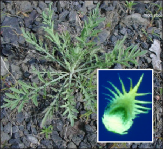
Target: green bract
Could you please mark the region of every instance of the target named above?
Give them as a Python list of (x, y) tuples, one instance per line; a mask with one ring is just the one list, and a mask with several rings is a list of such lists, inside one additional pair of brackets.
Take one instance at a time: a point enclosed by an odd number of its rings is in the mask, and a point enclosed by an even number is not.
[[(140, 52), (136, 47), (130, 47), (125, 50), (123, 47), (123, 43), (125, 39), (125, 36), (122, 41), (118, 41), (115, 47), (111, 53), (104, 53), (99, 56), (98, 52), (100, 52), (100, 46), (97, 46), (96, 43), (88, 39), (97, 37), (101, 30), (97, 30), (96, 28), (99, 24), (105, 20), (105, 18), (100, 18), (99, 5), (94, 9), (89, 17), (87, 22), (85, 21), (80, 35), (76, 37), (76, 41), (73, 43), (71, 39), (70, 35), (68, 31), (66, 31), (61, 34), (53, 31), (53, 27), (54, 23), (52, 20), (53, 12), (51, 8), (52, 3), (50, 3), (49, 8), (48, 14), (43, 13), (43, 23), (48, 26), (43, 28), (46, 33), (45, 37), (55, 46), (51, 49), (48, 43), (44, 43), (43, 44), (41, 40), (37, 40), (34, 34), (27, 32), (22, 28), (22, 32), (24, 36), (25, 40), (35, 47), (36, 51), (40, 52), (43, 56), (43, 58), (52, 63), (59, 66), (59, 71), (54, 69), (44, 70), (39, 70), (33, 67), (33, 73), (37, 75), (41, 83), (41, 86), (35, 83), (29, 84), (23, 82), (19, 80), (19, 88), (9, 88), (13, 93), (6, 93), (6, 96), (10, 99), (4, 99), (6, 103), (1, 107), (5, 107), (13, 109), (17, 108), (19, 113), (23, 109), (23, 105), (31, 99), (36, 107), (39, 104), (37, 100), (38, 98), (45, 98), (45, 96), (52, 99), (51, 104), (43, 111), (44, 117), (41, 126), (43, 127), (47, 119), (52, 119), (54, 112), (61, 108), (64, 110), (63, 115), (67, 117), (71, 121), (71, 125), (74, 126), (74, 121), (77, 117), (78, 110), (76, 108), (75, 92), (80, 92), (82, 95), (85, 110), (89, 111), (96, 112), (96, 80), (94, 76), (97, 68), (104, 68), (106, 69), (117, 63), (122, 64), (126, 66), (131, 66), (127, 63), (129, 61), (137, 65), (135, 57), (143, 55), (147, 52), (145, 51)], [(55, 96), (50, 94), (50, 92), (46, 90), (48, 86), (52, 92), (53, 91), (57, 93)], [(56, 55), (56, 52), (60, 53), (60, 56)], [(40, 92), (44, 93), (43, 97), (40, 94)], [(50, 66), (54, 68), (54, 65)]]
[[(127, 92), (123, 83), (121, 79), (119, 77), (120, 82), (122, 86), (122, 91), (124, 92), (120, 92), (120, 90), (110, 82), (109, 82), (115, 90), (117, 92), (115, 92), (110, 89), (106, 87), (105, 88), (109, 90), (114, 96), (115, 97), (113, 97), (107, 94), (110, 98), (111, 97), (111, 101), (107, 106), (105, 110), (104, 114), (102, 118), (102, 121), (105, 126), (105, 128), (109, 131), (123, 135), (123, 134), (127, 134), (129, 130), (133, 123), (133, 119), (135, 119), (138, 113), (139, 114), (144, 113), (148, 113), (149, 108), (139, 105), (137, 104), (150, 104), (153, 102), (141, 101), (134, 99), (138, 96), (143, 96), (152, 93), (137, 93), (137, 91), (143, 78), (143, 73), (138, 82), (135, 86), (136, 87), (132, 87), (132, 80), (130, 77), (130, 88), (129, 92)], [(145, 110), (147, 111), (142, 111)]]

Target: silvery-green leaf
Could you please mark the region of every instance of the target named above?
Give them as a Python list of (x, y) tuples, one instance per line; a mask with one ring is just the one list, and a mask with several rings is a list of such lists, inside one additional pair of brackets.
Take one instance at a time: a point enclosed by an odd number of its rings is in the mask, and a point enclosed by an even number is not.
[(18, 80), (18, 83), (27, 88), (28, 89), (29, 88), (33, 88), (31, 86), (26, 84), (25, 82)]
[(18, 109), (18, 113), (20, 113), (22, 111), (24, 103), (23, 102), (19, 105)]
[(45, 81), (40, 74), (39, 72), (38, 74), (38, 78), (44, 83), (45, 83)]
[(17, 93), (20, 94), (20, 93), (24, 94), (24, 93), (21, 89), (19, 90), (13, 87), (11, 87), (10, 90), (12, 90), (12, 91)]
[(9, 93), (5, 93), (5, 95), (9, 97), (10, 98), (16, 99), (15, 98), (15, 96)]
[(38, 106), (37, 97), (39, 96), (36, 94), (37, 95), (33, 95), (31, 98), (33, 102), (35, 105), (36, 106)]

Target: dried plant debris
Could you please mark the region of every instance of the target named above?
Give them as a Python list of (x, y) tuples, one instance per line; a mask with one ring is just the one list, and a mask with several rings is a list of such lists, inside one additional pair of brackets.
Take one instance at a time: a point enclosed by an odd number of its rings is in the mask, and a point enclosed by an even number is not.
[(150, 49), (148, 49), (152, 52), (155, 52), (151, 54), (150, 55), (151, 59), (152, 57), (152, 64), (154, 69), (157, 70), (161, 71), (162, 69), (160, 57), (161, 50), (160, 45), (160, 41), (159, 41), (155, 39)]

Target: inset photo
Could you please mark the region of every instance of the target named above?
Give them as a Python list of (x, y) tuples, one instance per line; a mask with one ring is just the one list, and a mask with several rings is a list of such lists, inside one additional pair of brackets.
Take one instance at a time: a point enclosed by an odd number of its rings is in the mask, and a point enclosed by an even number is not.
[(121, 69), (98, 69), (97, 78), (97, 143), (117, 142), (121, 143), (122, 142), (129, 142), (136, 143), (141, 142), (141, 143), (145, 142), (152, 143), (153, 141), (153, 82), (153, 69), (125, 69), (127, 70)]

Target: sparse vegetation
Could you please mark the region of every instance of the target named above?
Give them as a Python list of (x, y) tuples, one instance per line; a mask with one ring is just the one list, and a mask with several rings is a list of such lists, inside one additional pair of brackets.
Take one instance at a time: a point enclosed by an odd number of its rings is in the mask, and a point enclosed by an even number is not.
[(47, 140), (48, 138), (49, 133), (52, 133), (53, 126), (51, 124), (50, 126), (46, 128), (44, 126), (43, 129), (42, 129), (40, 134), (46, 133), (45, 134)]

